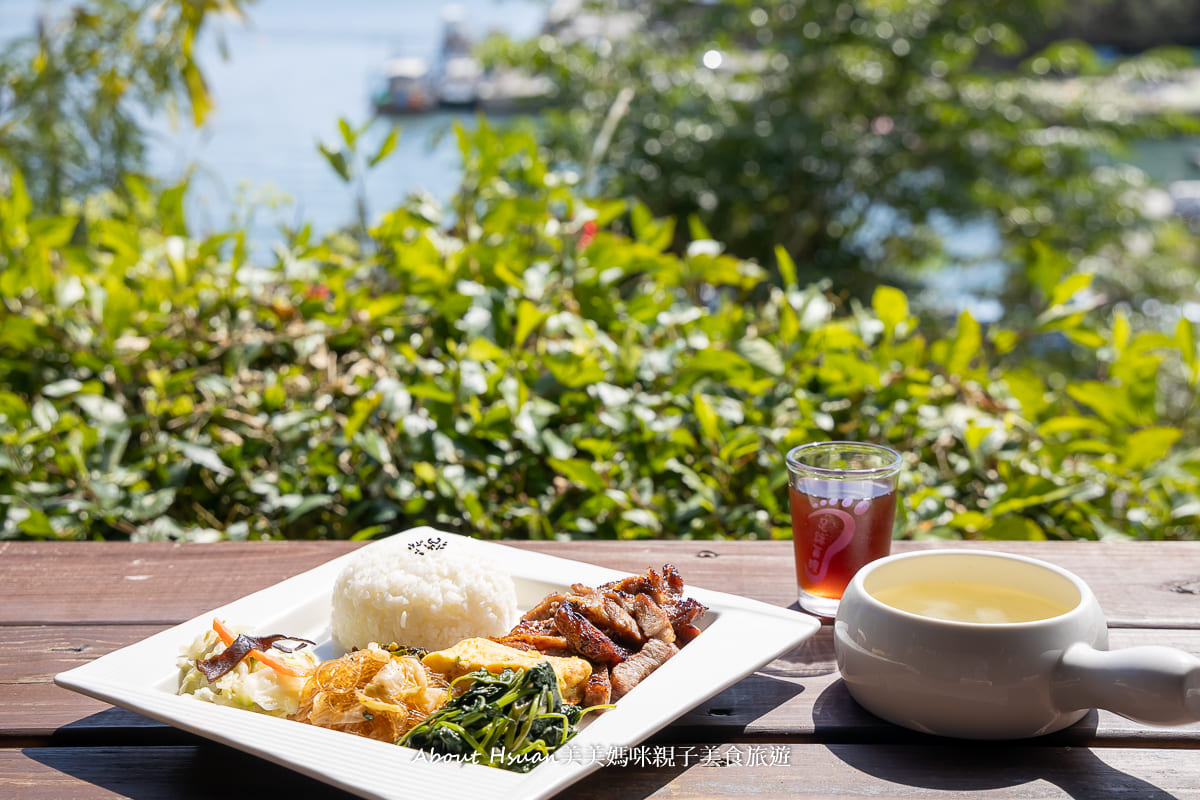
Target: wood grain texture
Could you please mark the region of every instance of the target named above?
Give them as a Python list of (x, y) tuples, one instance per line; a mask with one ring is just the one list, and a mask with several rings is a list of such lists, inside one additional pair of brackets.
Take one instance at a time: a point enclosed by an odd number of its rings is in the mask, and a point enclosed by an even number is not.
[[(1200, 797), (1200, 753), (1175, 749), (1127, 748), (1120, 749), (1009, 745), (966, 746), (947, 754), (946, 748), (917, 745), (791, 745), (771, 748), (742, 745), (723, 746), (711, 753), (701, 744), (635, 751), (628, 766), (605, 766), (558, 796), (575, 800), (608, 800), (631, 797), (679, 800), (758, 797), (809, 800), (870, 797), (879, 800), (908, 800), (912, 798), (983, 798), (993, 800), (1183, 800)], [(309, 778), (217, 745), (196, 746), (0, 749), (0, 797), (19, 797), (23, 800), (114, 800), (201, 800), (259, 800), (263, 797), (293, 796), (314, 800), (346, 800), (351, 796)], [(641, 766), (638, 761), (663, 761), (660, 767)]]
[(5, 586), (5, 601), (0, 606), (0, 624), (74, 624), (85, 622), (137, 624), (158, 623), (165, 627), (276, 583), (353, 549), (357, 545), (343, 542), (274, 542), (191, 544), (165, 543), (144, 544), (89, 542), (50, 543), (0, 542), (0, 586)]

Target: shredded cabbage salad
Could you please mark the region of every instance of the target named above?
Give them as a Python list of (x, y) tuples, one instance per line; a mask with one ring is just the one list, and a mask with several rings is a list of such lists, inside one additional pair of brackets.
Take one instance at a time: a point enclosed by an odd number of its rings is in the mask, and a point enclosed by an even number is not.
[[(251, 656), (244, 657), (237, 665), (211, 683), (196, 665), (197, 661), (207, 659), (224, 651), (226, 646), (215, 631), (209, 630), (200, 635), (182, 652), (177, 661), (180, 673), (178, 694), (190, 694), (203, 701), (255, 711), (281, 717), (289, 716), (297, 711), (307, 676), (291, 676), (282, 674)], [(304, 672), (310, 672), (317, 666), (317, 658), (309, 648), (289, 653), (271, 650), (271, 656)]]

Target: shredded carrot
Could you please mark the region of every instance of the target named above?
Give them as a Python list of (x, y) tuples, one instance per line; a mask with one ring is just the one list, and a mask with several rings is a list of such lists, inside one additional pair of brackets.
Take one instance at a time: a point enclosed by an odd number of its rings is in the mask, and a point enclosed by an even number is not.
[[(294, 677), (306, 677), (314, 671), (310, 668), (294, 667), (266, 654), (257, 648), (250, 651), (249, 656), (274, 669), (277, 673)], [(232, 644), (235, 638), (234, 634), (218, 619), (214, 617), (212, 628), (227, 647)]]
[(213, 618), (213, 630), (217, 633), (219, 637), (226, 646), (230, 646), (233, 642), (235, 638), (233, 634), (228, 629), (218, 618)]

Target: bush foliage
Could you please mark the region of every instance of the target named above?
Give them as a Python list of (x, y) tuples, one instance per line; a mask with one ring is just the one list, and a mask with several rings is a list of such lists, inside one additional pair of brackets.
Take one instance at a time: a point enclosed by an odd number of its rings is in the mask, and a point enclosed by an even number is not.
[(917, 537), (1193, 539), (1200, 523), (1200, 456), (1192, 410), (1200, 375), (1195, 330), (1185, 319), (1171, 333), (1135, 332), (1121, 314), (1109, 318), (1089, 302), (1089, 279), (1049, 246), (1040, 248), (1038, 323), (1020, 330), (982, 325), (965, 313), (944, 337), (923, 334), (902, 290), (880, 286), (868, 305), (843, 299), (831, 284), (800, 285), (787, 253), (777, 252), (782, 281), (765, 291), (762, 267), (730, 256), (693, 220), (683, 254), (671, 250), (677, 227), (638, 204), (584, 198), (570, 174), (547, 169), (530, 134), (498, 131), (458, 131), (464, 166), (463, 185), (447, 209), (416, 199), (390, 212), (363, 237), (291, 235), (266, 265), (247, 258), (243, 230), (204, 237), (188, 233), (181, 186), (159, 192), (130, 177), (120, 193), (94, 197), (71, 216), (36, 212), (16, 171), (0, 201), (0, 537), (169, 539), (367, 537), (423, 522), (482, 537), (788, 537), (783, 452), (804, 440), (836, 438), (887, 442), (905, 453), (899, 535)]
[[(681, 40), (642, 62), (647, 38), (632, 35), (602, 66), (585, 46), (540, 53), (566, 85), (585, 73), (598, 83), (581, 89), (584, 157), (541, 149), (557, 130), (458, 130), (463, 184), (446, 207), (415, 197), (372, 222), (362, 200), (362, 177), (395, 147), (393, 132), (374, 154), (360, 153), (362, 129), (341, 121), (342, 145), (321, 153), (358, 196), (355, 225), (323, 238), (307, 227), (283, 232), (271, 255), (253, 255), (244, 224), (212, 235), (188, 227), (185, 184), (164, 188), (144, 178), (143, 116), (185, 105), (199, 122), (211, 103), (192, 50), (210, 15), (243, 9), (242, 0), (137, 5), (110, 0), (73, 7), (66, 22), (0, 54), (0, 539), (366, 538), (422, 523), (483, 537), (789, 537), (784, 454), (794, 443), (831, 438), (887, 442), (905, 453), (898, 535), (909, 537), (1198, 539), (1200, 528), (1200, 435), (1194, 411), (1200, 374), (1193, 323), (1157, 295), (1195, 290), (1194, 238), (1182, 225), (1143, 225), (1137, 175), (1095, 163), (1082, 131), (1105, 145), (1117, 144), (1124, 125), (1053, 113), (1025, 93), (1032, 81), (979, 75), (975, 42), (1018, 43), (1022, 8), (1039, 10), (1044, 0), (1019, 3), (991, 24), (967, 2), (829, 4), (660, 4), (660, 14), (680, 13)], [(1019, 311), (998, 324), (929, 318), (900, 287), (884, 283), (865, 293), (843, 279), (859, 265), (879, 278), (879, 264), (938, 260), (925, 226), (934, 210), (990, 217), (1008, 238), (1022, 280)], [(710, 47), (732, 53), (755, 40), (770, 60), (756, 80), (779, 124), (760, 125), (752, 101), (724, 90), (755, 81), (696, 81), (691, 56)], [(873, 205), (872, 197), (898, 212), (902, 224), (875, 249), (858, 247)], [(622, 93), (630, 79), (672, 78), (661, 93)], [(707, 218), (693, 178), (726, 195)], [(1056, 70), (1086, 50), (1065, 45), (1043, 65)], [(637, 183), (648, 156), (664, 178)], [(699, 125), (725, 121), (701, 142)], [(632, 111), (610, 113), (624, 95)]]

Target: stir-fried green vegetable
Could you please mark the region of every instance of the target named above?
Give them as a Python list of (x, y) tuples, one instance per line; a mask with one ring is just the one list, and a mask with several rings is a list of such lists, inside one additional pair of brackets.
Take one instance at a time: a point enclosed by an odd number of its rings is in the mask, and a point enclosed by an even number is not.
[(586, 710), (562, 701), (554, 671), (548, 663), (544, 662), (524, 671), (507, 669), (498, 675), (482, 670), (458, 677), (451, 685), (471, 681), (469, 688), (408, 732), (397, 744), (430, 751), (455, 758), (519, 772), (527, 772), (575, 735), (577, 724)]

